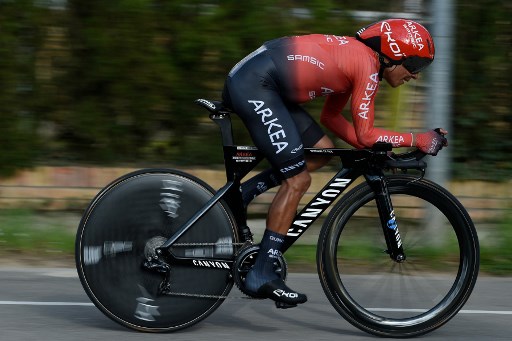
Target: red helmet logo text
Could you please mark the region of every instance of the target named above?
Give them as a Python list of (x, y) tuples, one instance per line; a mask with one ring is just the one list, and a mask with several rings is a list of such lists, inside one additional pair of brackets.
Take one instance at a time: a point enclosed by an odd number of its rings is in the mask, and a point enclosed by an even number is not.
[(384, 21), (385, 22), (382, 22), (380, 30), (387, 38), (387, 42), (391, 51), (395, 56), (399, 57), (404, 55), (401, 51), (399, 46), (395, 39), (392, 38), (392, 30), (390, 25), (388, 22)]

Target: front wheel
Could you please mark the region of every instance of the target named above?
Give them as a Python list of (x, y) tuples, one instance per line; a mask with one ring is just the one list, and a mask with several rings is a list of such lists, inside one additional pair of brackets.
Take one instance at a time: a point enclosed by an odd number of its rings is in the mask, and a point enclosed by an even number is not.
[(154, 258), (156, 250), (201, 208), (214, 195), (212, 189), (199, 179), (179, 171), (154, 169), (134, 172), (115, 181), (100, 192), (87, 209), (79, 225), (76, 242), (76, 263), (79, 277), (86, 292), (92, 301), (104, 314), (124, 326), (141, 331), (160, 332), (177, 330), (201, 321), (219, 306), (231, 289), (233, 282), (229, 268), (215, 266), (218, 262), (208, 262), (208, 258), (234, 260), (237, 230), (230, 211), (222, 202), (218, 203), (199, 220), (171, 247), (170, 252), (180, 257), (196, 257), (204, 261), (197, 267), (170, 264), (169, 280), (170, 286), (164, 294), (160, 288), (165, 275), (148, 269), (144, 265), (146, 260)]
[(439, 327), (451, 319), (462, 307), (470, 296), (477, 278), (479, 263), (479, 244), (474, 226), (466, 210), (454, 197), (441, 187), (425, 179), (420, 180), (404, 175), (388, 177), (388, 188), (392, 200), (406, 258), (405, 262), (395, 262), (389, 256), (375, 201), (375, 194), (365, 182), (349, 192), (333, 209), (328, 216), (320, 233), (317, 259), (320, 279), (324, 290), (333, 307), (349, 322), (362, 330), (375, 335), (391, 337), (411, 337), (427, 333)]

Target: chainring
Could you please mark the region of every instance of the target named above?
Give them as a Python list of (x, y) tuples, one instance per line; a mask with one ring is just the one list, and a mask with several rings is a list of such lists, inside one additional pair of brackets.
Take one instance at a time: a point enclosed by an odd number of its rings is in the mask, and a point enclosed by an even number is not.
[[(236, 285), (242, 293), (252, 297), (253, 295), (245, 290), (245, 279), (247, 274), (254, 264), (258, 253), (260, 248), (259, 245), (252, 245), (241, 249), (237, 255), (232, 271), (233, 273), (233, 278)], [(287, 264), (285, 259), (282, 254), (278, 258), (274, 265), (275, 267), (275, 272), (284, 280), (286, 280), (287, 274)]]
[(152, 238), (148, 240), (147, 239), (144, 249), (144, 255), (146, 259), (158, 258), (156, 254), (156, 249), (163, 245), (167, 240), (168, 239), (162, 236), (156, 236)]

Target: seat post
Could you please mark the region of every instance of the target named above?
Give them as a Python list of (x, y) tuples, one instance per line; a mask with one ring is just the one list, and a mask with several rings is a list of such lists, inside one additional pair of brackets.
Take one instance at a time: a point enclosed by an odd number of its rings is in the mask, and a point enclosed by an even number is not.
[(232, 130), (232, 125), (230, 115), (231, 111), (223, 105), (222, 101), (215, 101), (204, 99), (199, 99), (195, 100), (196, 105), (197, 104), (208, 110), (210, 113), (209, 117), (220, 127), (222, 138), (223, 146), (233, 146), (234, 142)]
[(210, 119), (211, 119), (220, 127), (223, 145), (224, 146), (233, 146), (234, 144), (232, 129), (232, 125), (229, 113), (225, 112), (219, 113), (213, 113), (209, 115)]

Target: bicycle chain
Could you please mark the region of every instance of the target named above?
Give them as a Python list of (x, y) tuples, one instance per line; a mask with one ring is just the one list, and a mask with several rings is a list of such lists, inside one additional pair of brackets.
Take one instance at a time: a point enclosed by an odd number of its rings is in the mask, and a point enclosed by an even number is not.
[(201, 298), (214, 299), (257, 299), (246, 295), (244, 296), (237, 296), (233, 297), (224, 295), (217, 295), (199, 294), (183, 293), (173, 292), (169, 292), (164, 295), (187, 297)]
[[(204, 298), (209, 299), (257, 299), (248, 295), (242, 296), (238, 296), (232, 297), (225, 295), (220, 295), (198, 294), (187, 293), (173, 292), (167, 292), (165, 295), (184, 297)], [(176, 243), (171, 246), (187, 247), (192, 246), (229, 246), (227, 245), (236, 246), (242, 246), (248, 243)]]
[(178, 246), (226, 246), (230, 245), (235, 246), (242, 246), (246, 244), (247, 243), (176, 243), (171, 245), (171, 247)]

